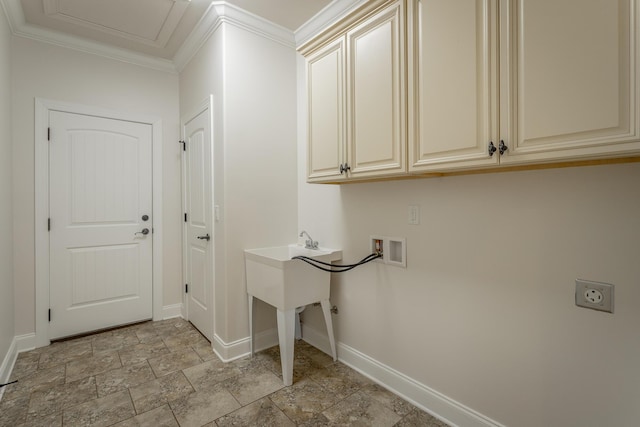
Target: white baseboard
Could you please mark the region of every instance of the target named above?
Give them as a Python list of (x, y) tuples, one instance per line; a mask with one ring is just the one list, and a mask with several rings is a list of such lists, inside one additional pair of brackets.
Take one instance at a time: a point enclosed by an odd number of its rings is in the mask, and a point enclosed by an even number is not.
[[(224, 362), (229, 362), (249, 355), (250, 351), (250, 341), (248, 337), (228, 343), (226, 342), (216, 334), (214, 334), (212, 345), (213, 350), (220, 359)], [(278, 344), (278, 339), (277, 328), (273, 328), (256, 334), (255, 338), (256, 342), (254, 348), (256, 352), (273, 346)], [(163, 320), (178, 317), (187, 318), (183, 312), (185, 306), (181, 303), (176, 304), (164, 306), (162, 311), (163, 315)]]
[[(10, 346), (0, 366), (0, 383), (3, 384), (8, 382), (16, 360), (19, 353), (34, 349), (36, 341), (35, 332), (14, 337)], [(0, 402), (1, 400), (5, 389), (3, 386), (0, 390)]]
[[(16, 338), (14, 337), (8, 350), (4, 357), (0, 366), (0, 383), (7, 383), (9, 379), (18, 354)], [(0, 402), (2, 399), (3, 394), (5, 389), (3, 386), (0, 390)]]
[(6, 383), (10, 376), (13, 366), (18, 354), (17, 349), (16, 338), (14, 337), (7, 352), (4, 357), (1, 365), (0, 366), (0, 383)]
[(28, 334), (20, 335), (15, 337), (17, 354), (19, 353), (32, 350), (36, 348), (36, 337), (35, 333), (30, 333)]
[[(352, 368), (406, 400), (450, 425), (464, 427), (504, 427), (503, 425), (446, 396), (431, 388), (372, 358), (345, 344), (337, 342), (337, 353), (339, 361)], [(303, 324), (303, 339), (310, 344), (330, 355), (330, 347), (327, 335)]]
[[(331, 348), (327, 333), (320, 332), (313, 328), (301, 322), (302, 332), (302, 339), (306, 342), (322, 351), (327, 354), (331, 356)], [(338, 359), (341, 354), (338, 353)], [(337, 353), (340, 349), (336, 349)]]
[[(214, 351), (223, 362), (229, 362), (249, 355), (250, 351), (250, 341), (249, 337), (245, 338), (229, 343), (227, 343), (217, 335), (214, 335), (213, 348)], [(273, 328), (256, 334), (254, 348), (255, 352), (260, 351), (278, 344), (278, 339), (277, 328)]]
[(179, 317), (184, 317), (182, 312), (183, 306), (182, 302), (177, 304), (175, 304), (164, 306), (163, 305), (162, 312), (162, 320)]

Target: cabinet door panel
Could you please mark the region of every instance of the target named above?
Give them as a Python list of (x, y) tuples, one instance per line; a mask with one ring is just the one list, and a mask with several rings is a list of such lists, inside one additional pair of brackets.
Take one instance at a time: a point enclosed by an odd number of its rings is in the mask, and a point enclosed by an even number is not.
[(344, 38), (340, 38), (311, 56), (307, 60), (308, 98), (309, 111), (308, 166), (308, 181), (332, 180), (344, 178), (340, 173), (340, 166), (344, 161), (344, 47)]
[(493, 140), (497, 146), (498, 117), (497, 100), (497, 3), (492, 0), (420, 0), (411, 4), (410, 24), (409, 135), (409, 164), (412, 171), (466, 168), (497, 164), (498, 156), (488, 156), (488, 143)]
[(514, 8), (506, 15), (511, 20), (510, 39), (503, 56), (510, 70), (505, 73), (503, 88), (505, 109), (516, 113), (504, 116), (502, 127), (509, 150), (501, 158), (502, 163), (529, 162), (616, 154), (639, 148), (635, 78), (636, 54), (636, 5), (634, 0), (518, 0), (508, 4)]
[(406, 143), (404, 95), (404, 28), (400, 17), (404, 13), (403, 2), (397, 2), (386, 10), (375, 15), (347, 33), (348, 65), (348, 88), (347, 99), (348, 117), (347, 156), (351, 168), (350, 175), (354, 177), (376, 176), (406, 172)]

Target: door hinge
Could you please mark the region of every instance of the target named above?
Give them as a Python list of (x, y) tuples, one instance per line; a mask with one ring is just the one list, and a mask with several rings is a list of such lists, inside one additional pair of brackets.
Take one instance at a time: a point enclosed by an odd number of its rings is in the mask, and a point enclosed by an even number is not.
[(50, 130), (50, 127), (48, 127), (47, 132), (47, 140), (50, 141), (50, 132), (51, 134)]
[(47, 226), (49, 232), (51, 229), (51, 220), (49, 217), (47, 221)]
[(187, 222), (187, 213), (184, 213), (184, 222)]
[(186, 151), (186, 141), (182, 140), (178, 141), (178, 142), (183, 145), (183, 151)]
[(185, 293), (188, 293), (188, 284), (185, 284)]
[(51, 319), (51, 309), (48, 309), (48, 320), (50, 323)]

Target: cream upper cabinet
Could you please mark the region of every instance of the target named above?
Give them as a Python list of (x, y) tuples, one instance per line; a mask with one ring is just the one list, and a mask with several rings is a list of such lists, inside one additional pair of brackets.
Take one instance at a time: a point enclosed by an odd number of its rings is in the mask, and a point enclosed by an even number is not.
[(489, 155), (489, 144), (498, 145), (498, 48), (497, 29), (498, 17), (497, 0), (422, 0), (410, 2), (409, 25), (410, 34), (409, 43), (409, 160), (410, 170), (451, 170), (475, 167), (487, 167), (498, 163), (499, 155)]
[(349, 179), (374, 178), (392, 175), (401, 175), (407, 172), (406, 151), (406, 115), (405, 0), (385, 1), (370, 1), (346, 21), (301, 49), (307, 63), (308, 127), (308, 182), (336, 182)]
[(350, 178), (368, 177), (398, 174), (406, 172), (405, 75), (404, 10), (402, 1), (397, 1), (360, 24), (347, 33), (347, 158)]
[(543, 162), (558, 160), (620, 156), (640, 150), (637, 74), (638, 46), (638, 0), (518, 0), (504, 3), (501, 13), (503, 39), (501, 51), (502, 101), (501, 132), (510, 149), (501, 157), (501, 163)]
[(637, 71), (638, 49), (638, 0), (455, 0), (413, 0), (409, 6), (409, 168), (413, 172), (443, 171), (492, 167), (497, 164), (541, 163), (635, 155), (640, 153)]
[(344, 60), (345, 55), (344, 38), (340, 38), (315, 52), (307, 58), (308, 122), (308, 180), (343, 180), (345, 176), (341, 171), (344, 167), (346, 153), (345, 144), (345, 123), (344, 112), (345, 98), (344, 79), (345, 75)]

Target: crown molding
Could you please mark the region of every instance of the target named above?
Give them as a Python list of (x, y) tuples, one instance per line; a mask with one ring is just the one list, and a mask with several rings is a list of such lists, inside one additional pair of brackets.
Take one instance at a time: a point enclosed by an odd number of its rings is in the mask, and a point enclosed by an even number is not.
[(207, 9), (192, 31), (185, 40), (174, 56), (173, 61), (178, 72), (181, 72), (195, 55), (218, 28), (222, 22), (212, 3)]
[(229, 24), (285, 46), (294, 49), (296, 45), (294, 33), (290, 30), (240, 8), (222, 1), (213, 1), (203, 16), (177, 52), (173, 59), (175, 65), (178, 71), (182, 71), (199, 50), (219, 27), (222, 23)]
[(183, 16), (189, 3), (187, 0), (174, 0), (172, 6), (164, 20), (156, 39), (151, 39), (138, 35), (132, 34), (126, 31), (101, 25), (85, 19), (63, 13), (60, 9), (59, 0), (43, 0), (44, 13), (53, 19), (69, 23), (130, 41), (161, 49), (165, 47)]
[(28, 24), (25, 19), (21, 4), (19, 0), (0, 0), (1, 3), (9, 22), (9, 26), (13, 35), (63, 47), (112, 59), (165, 72), (173, 73), (177, 72), (175, 65), (172, 61), (138, 53), (125, 49), (119, 48), (69, 35)]
[(25, 19), (22, 7), (19, 0), (0, 0), (0, 5), (3, 10), (12, 33), (16, 31), (18, 25), (24, 25)]
[(72, 49), (170, 73), (181, 72), (189, 62), (215, 31), (224, 23), (243, 29), (287, 47), (294, 48), (301, 46), (322, 30), (367, 2), (369, 0), (335, 0), (318, 13), (294, 32), (224, 1), (213, 1), (171, 61), (88, 40), (32, 25), (27, 23), (19, 0), (0, 0), (0, 5), (5, 12), (12, 34), (38, 41)]
[(300, 47), (321, 31), (334, 23), (341, 18), (345, 16), (366, 3), (369, 0), (334, 0), (295, 31), (295, 43), (296, 47)]
[(215, 1), (212, 4), (223, 21), (230, 24), (276, 42), (290, 48), (295, 48), (295, 43), (294, 32), (286, 28), (276, 24), (261, 17), (224, 1)]

